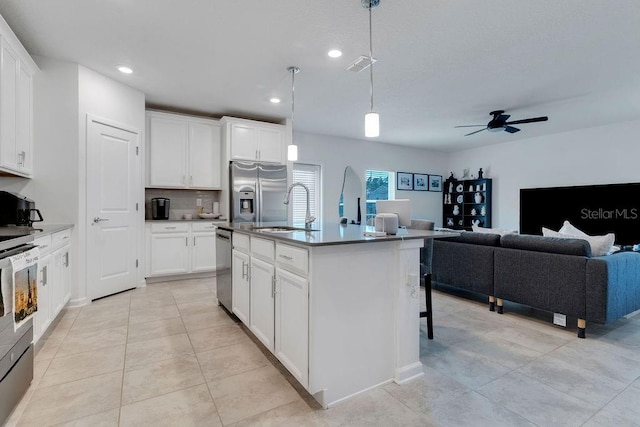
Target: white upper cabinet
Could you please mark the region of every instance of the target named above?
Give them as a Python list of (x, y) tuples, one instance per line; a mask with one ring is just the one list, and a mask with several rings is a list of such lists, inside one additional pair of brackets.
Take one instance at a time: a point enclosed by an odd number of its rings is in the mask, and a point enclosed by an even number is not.
[(223, 117), (224, 130), (225, 134), (225, 142), (229, 156), (229, 160), (235, 160), (256, 161), (283, 164), (286, 162), (285, 153), (285, 134), (286, 126), (229, 117)]
[(220, 189), (221, 172), (220, 167), (221, 146), (220, 127), (218, 121), (181, 115), (151, 111), (147, 111), (147, 187), (172, 188)]
[(31, 177), (33, 170), (33, 76), (38, 69), (37, 66), (3, 19), (0, 16), (0, 171), (19, 176)]

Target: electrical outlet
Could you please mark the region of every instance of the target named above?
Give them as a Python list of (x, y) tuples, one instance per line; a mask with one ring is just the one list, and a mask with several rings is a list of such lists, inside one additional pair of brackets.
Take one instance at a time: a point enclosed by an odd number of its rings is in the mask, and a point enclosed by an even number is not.
[(202, 207), (202, 199), (198, 198), (196, 200), (196, 206), (198, 207)]
[(561, 327), (566, 327), (566, 315), (558, 313), (554, 313), (553, 316), (553, 323), (556, 325), (563, 326)]

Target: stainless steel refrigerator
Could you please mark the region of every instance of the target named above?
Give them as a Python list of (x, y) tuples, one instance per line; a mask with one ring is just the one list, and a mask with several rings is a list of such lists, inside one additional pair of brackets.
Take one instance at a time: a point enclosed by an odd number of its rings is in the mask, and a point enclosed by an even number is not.
[(280, 222), (287, 221), (287, 206), (283, 202), (287, 187), (287, 169), (285, 165), (276, 165), (272, 164), (240, 162), (235, 161), (230, 163), (230, 172), (231, 218), (233, 222)]

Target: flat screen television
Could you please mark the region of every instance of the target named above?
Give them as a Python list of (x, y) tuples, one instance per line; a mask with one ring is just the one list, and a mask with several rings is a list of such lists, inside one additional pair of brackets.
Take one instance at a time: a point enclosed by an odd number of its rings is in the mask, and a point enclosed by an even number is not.
[(566, 219), (579, 229), (590, 235), (603, 235), (609, 233), (615, 233), (615, 243), (622, 245), (631, 245), (640, 243), (640, 183), (616, 184), (520, 189), (520, 234), (527, 234), (542, 235), (542, 226), (556, 231), (560, 229)]

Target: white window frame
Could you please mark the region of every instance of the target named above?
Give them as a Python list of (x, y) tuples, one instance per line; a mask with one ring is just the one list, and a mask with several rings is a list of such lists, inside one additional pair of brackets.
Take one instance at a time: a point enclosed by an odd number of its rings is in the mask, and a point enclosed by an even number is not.
[[(372, 169), (367, 169), (365, 172), (365, 177), (364, 181), (365, 185), (365, 196), (367, 192), (366, 189), (366, 183), (370, 173), (381, 174), (386, 173), (388, 178), (388, 189), (387, 194), (388, 200), (395, 200), (396, 182), (396, 172), (392, 171), (388, 171)], [(367, 214), (367, 204), (374, 203), (375, 207), (375, 200), (369, 200), (367, 199), (365, 203), (365, 224), (369, 225), (373, 225), (373, 218), (376, 214)]]
[[(292, 168), (292, 182), (302, 182), (309, 188), (310, 198), (310, 214), (316, 218), (311, 228), (317, 228), (322, 222), (322, 167), (318, 164), (300, 163), (295, 162)], [(292, 223), (296, 225), (304, 225), (306, 210), (306, 193), (304, 189), (299, 186), (293, 188), (291, 196), (291, 213)]]

